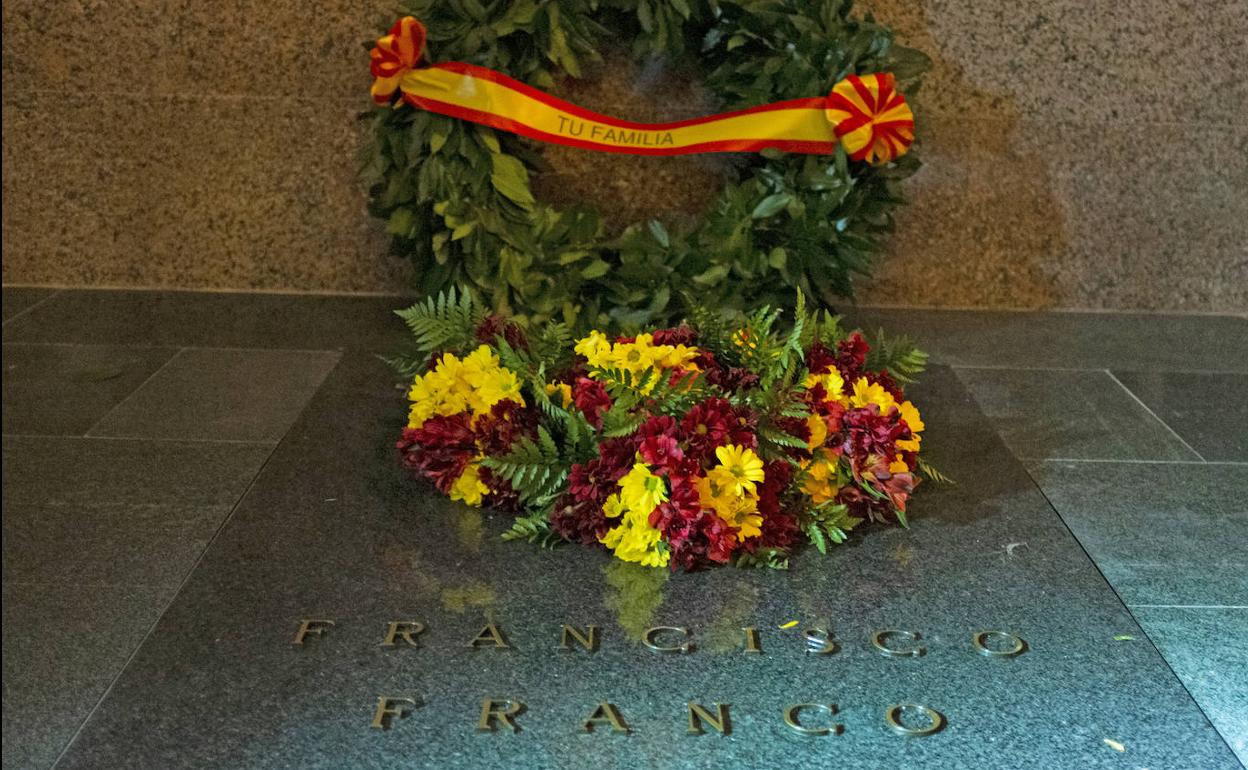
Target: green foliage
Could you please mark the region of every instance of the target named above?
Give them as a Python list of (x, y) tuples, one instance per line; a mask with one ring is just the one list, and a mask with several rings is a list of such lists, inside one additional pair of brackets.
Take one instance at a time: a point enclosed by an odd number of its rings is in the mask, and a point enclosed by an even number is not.
[(569, 465), (564, 461), (549, 431), (543, 426), (539, 428), (537, 441), (524, 437), (519, 439), (508, 454), (502, 457), (486, 457), (480, 463), (493, 471), (512, 485), (526, 503), (542, 504), (554, 498), (566, 482)]
[(763, 548), (753, 553), (743, 551), (736, 559), (734, 563), (736, 567), (751, 568), (763, 568), (783, 570), (789, 569), (789, 555), (787, 551), (777, 548)]
[(427, 356), (436, 351), (461, 350), (474, 343), (474, 330), (486, 317), (488, 310), (475, 300), (469, 290), (451, 288), (445, 292), (441, 292), (409, 307), (395, 312), (405, 323), (412, 334), (416, 348)]
[[(880, 168), (850, 161), (842, 151), (827, 157), (766, 152), (746, 157), (700, 222), (679, 230), (658, 222), (639, 223), (607, 240), (598, 212), (581, 207), (559, 210), (533, 199), (529, 176), (542, 169), (541, 147), (512, 134), (406, 107), (380, 107), (364, 115), (372, 136), (361, 157), (361, 176), (369, 189), (371, 213), (385, 221), (394, 253), (414, 262), (418, 289), (429, 296), (457, 285), (473, 286), (486, 306), (525, 321), (563, 320), (576, 333), (593, 326), (626, 330), (677, 319), (682, 309), (672, 299), (673, 287), (690, 287), (706, 304), (729, 309), (781, 303), (796, 286), (819, 305), (852, 295), (854, 276), (865, 275), (893, 223), (892, 211), (902, 200), (899, 184), (920, 167), (913, 152)], [(912, 97), (929, 62), (921, 53), (895, 44), (891, 32), (869, 17), (850, 16), (851, 0), (770, 0), (747, 3), (723, 3), (710, 0), (407, 0), (402, 10), (424, 21), (429, 33), (428, 60), (463, 61), (496, 69), (537, 88), (550, 88), (560, 76), (576, 77), (612, 40), (630, 40), (638, 57), (661, 57), (702, 68), (707, 86), (728, 110), (825, 93), (846, 74), (891, 71), (903, 92)]]
[(898, 383), (912, 383), (925, 368), (928, 360), (928, 354), (920, 349), (912, 340), (904, 336), (887, 337), (883, 329), (879, 329), (869, 342), (870, 348), (866, 360), (866, 368), (877, 371), (887, 371)]
[(953, 485), (957, 483), (953, 479), (947, 476), (933, 466), (920, 456), (917, 459), (917, 469), (923, 477), (939, 484)]
[(829, 503), (814, 507), (807, 511), (802, 527), (812, 543), (820, 552), (826, 554), (829, 541), (835, 544), (842, 544), (848, 537), (848, 532), (861, 523), (863, 519), (849, 515), (845, 505)]
[(522, 540), (548, 548), (552, 548), (566, 542), (551, 530), (548, 513), (544, 511), (517, 518), (513, 521), (511, 528), (503, 533), (501, 537), (504, 541)]

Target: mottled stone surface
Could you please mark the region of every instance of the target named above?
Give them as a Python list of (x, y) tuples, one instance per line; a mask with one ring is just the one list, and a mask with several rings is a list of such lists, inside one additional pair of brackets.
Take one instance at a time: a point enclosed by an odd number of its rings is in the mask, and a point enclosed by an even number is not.
[[(924, 169), (907, 186), (911, 200), (873, 280), (861, 286), (866, 302), (937, 306), (1124, 308), (1245, 312), (1248, 305), (1248, 133), (1245, 128), (1248, 19), (1239, 0), (1079, 4), (1050, 0), (1033, 3), (873, 0), (865, 3), (905, 41), (932, 54), (936, 66), (916, 101)], [(40, 284), (220, 287), (352, 291), (396, 290), (411, 280), (404, 265), (386, 256), (381, 225), (369, 220), (354, 172), (358, 130), (352, 115), (367, 106), (368, 73), (361, 41), (377, 36), (396, 13), (390, 2), (208, 6), (135, 0), (119, 3), (15, 0), (4, 5), (4, 280)], [(715, 161), (585, 157), (583, 151), (553, 151), (554, 176), (543, 183), (549, 196), (618, 202), (618, 220), (698, 210), (715, 187)], [(607, 67), (602, 84), (565, 89), (590, 106), (638, 120), (702, 107), (702, 99), (679, 88), (655, 91), (618, 67)], [(655, 104), (656, 94), (690, 96), (677, 105)]]
[(232, 441), (277, 442), (287, 430), (340, 357), (338, 353), (315, 351), (228, 350), (183, 350), (90, 430), (91, 436), (172, 439), (189, 438)]
[(1127, 605), (1248, 607), (1248, 465), (1101, 462), (1094, 464), (1064, 461), (1031, 461), (1026, 464), (1033, 479)]
[(1200, 456), (1108, 374), (1100, 371), (961, 368), (957, 371), (1016, 458), (1033, 459), (1199, 461)]
[(1243, 642), (1248, 636), (1248, 606), (1233, 607), (1151, 607), (1133, 609), (1134, 614), (1190, 692), (1225, 738), (1242, 763), (1248, 766), (1248, 698), (1248, 674), (1227, 675), (1227, 672), (1248, 672), (1248, 646)]
[[(1171, 427), (1206, 460), (1248, 462), (1248, 376), (1222, 372), (1119, 372), (1113, 374), (1144, 404)], [(1211, 409), (1203, 405), (1218, 405)]]
[[(496, 540), (504, 518), (446, 503), (396, 469), (387, 441), (404, 408), (376, 360), (348, 354), (272, 458), (188, 583), (58, 766), (271, 766), (570, 767), (809, 767), (833, 755), (842, 766), (1118, 767), (1124, 759), (1104, 739), (1120, 742), (1139, 766), (1234, 767), (1235, 760), (1079, 547), (948, 370), (932, 371), (921, 391), (935, 461), (951, 475), (967, 478), (990, 461), (998, 471), (978, 483), (928, 490), (912, 529), (869, 532), (825, 558), (805, 550), (789, 572), (719, 571), (679, 576), (614, 562), (605, 554), (571, 547), (551, 552)], [(931, 738), (906, 740), (889, 732), (881, 719), (885, 707), (898, 702), (921, 702), (945, 713), (949, 726)], [(780, 718), (783, 705), (803, 701), (836, 703), (843, 734), (817, 739), (790, 734)], [(478, 734), (474, 729), (483, 697), (515, 698), (526, 703), (519, 733)], [(1029, 650), (1015, 659), (993, 660), (973, 653), (968, 637), (983, 627), (1003, 628), (1026, 638)], [(698, 648), (688, 655), (656, 655), (638, 642), (644, 628), (661, 623), (691, 627)], [(920, 630), (927, 654), (916, 658), (884, 658), (868, 644), (870, 631), (888, 627)], [(731, 735), (686, 736), (685, 702), (730, 703)], [(580, 734), (576, 728), (602, 699), (615, 703), (634, 730), (630, 735)], [(593, 655), (556, 650), (560, 622), (599, 625), (602, 647)], [(841, 649), (827, 657), (806, 655), (799, 631), (778, 628), (789, 620), (831, 628)], [(412, 697), (420, 706), (384, 732), (367, 727), (380, 695)], [(387, 620), (425, 621), (420, 649), (379, 647)], [(466, 644), (488, 619), (499, 623), (514, 649), (469, 649)], [(333, 618), (336, 627), (300, 648), (290, 643), (301, 618)], [(758, 627), (764, 654), (741, 652), (744, 626)]]

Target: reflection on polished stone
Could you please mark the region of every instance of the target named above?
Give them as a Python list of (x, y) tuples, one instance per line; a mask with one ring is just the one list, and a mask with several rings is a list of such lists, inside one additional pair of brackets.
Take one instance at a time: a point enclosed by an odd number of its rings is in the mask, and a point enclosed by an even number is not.
[[(1103, 740), (1119, 741), (1137, 767), (1228, 767), (1234, 759), (1150, 644), (1113, 639), (1145, 636), (952, 373), (936, 367), (919, 388), (932, 441), (932, 461), (961, 483), (921, 490), (910, 529), (873, 529), (824, 556), (810, 548), (795, 555), (789, 571), (718, 570), (675, 574), (612, 561), (606, 552), (576, 548), (545, 550), (499, 540), (511, 519), (482, 510), (479, 541), (464, 509), (403, 474), (389, 451), (403, 408), (386, 383), (361, 376), (375, 364), (368, 356), (346, 355), (267, 464), (196, 570), (60, 762), (60, 768), (329, 766), (518, 767), (809, 768), (830, 762), (849, 767), (1112, 767), (1123, 758)], [(1027, 642), (1022, 654), (988, 656), (974, 647), (975, 633), (999, 631)], [(598, 651), (559, 649), (564, 626), (598, 629)], [(381, 647), (394, 621), (419, 622), (418, 646)], [(321, 633), (290, 643), (306, 620), (334, 620)], [(871, 636), (891, 629), (879, 641), (896, 652), (923, 646), (924, 655), (884, 656)], [(1009, 650), (1009, 637), (980, 637), (989, 650)], [(794, 722), (828, 735), (799, 734), (784, 716), (795, 703)], [(689, 651), (658, 654), (644, 644), (648, 634), (655, 646)], [(756, 628), (759, 653), (752, 653), (746, 628)], [(618, 731), (605, 704), (611, 704), (628, 733)]]

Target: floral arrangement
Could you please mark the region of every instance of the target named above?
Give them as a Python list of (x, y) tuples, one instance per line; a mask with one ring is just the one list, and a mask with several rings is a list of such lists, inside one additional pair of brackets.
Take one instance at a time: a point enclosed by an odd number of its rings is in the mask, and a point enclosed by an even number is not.
[(415, 351), (390, 361), (411, 379), (409, 419), (398, 444), (403, 463), (452, 499), (511, 513), (516, 517), (505, 537), (552, 544), (565, 541), (609, 549), (619, 559), (648, 566), (691, 569), (720, 564), (785, 567), (791, 549), (807, 539), (823, 552), (864, 521), (905, 525), (908, 500), (922, 477), (941, 479), (920, 457), (924, 421), (903, 390), (922, 369), (927, 357), (906, 340), (847, 331), (827, 311), (807, 313), (800, 293), (794, 318), (781, 329), (781, 312), (764, 308), (747, 317), (694, 308), (681, 326), (616, 338), (595, 331), (576, 341), (566, 325), (552, 322), (529, 329), (491, 312), (467, 293), (451, 291), (399, 312), (414, 333)]

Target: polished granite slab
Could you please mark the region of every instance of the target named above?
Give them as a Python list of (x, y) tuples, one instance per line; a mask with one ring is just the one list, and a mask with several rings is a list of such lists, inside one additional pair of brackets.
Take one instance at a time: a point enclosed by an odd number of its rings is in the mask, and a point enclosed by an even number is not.
[(92, 436), (229, 441), (276, 442), (284, 435), (339, 358), (339, 353), (326, 351), (207, 349), (183, 349), (89, 431)]
[[(1030, 461), (1025, 463), (1033, 479), (1127, 605), (1198, 606), (1248, 606), (1248, 465), (1227, 464)], [(1248, 669), (1243, 670), (1243, 679), (1248, 684)]]
[[(826, 557), (803, 551), (789, 572), (721, 571), (673, 575), (614, 562), (606, 554), (571, 547), (548, 552), (498, 541), (505, 517), (449, 504), (397, 469), (390, 444), (404, 411), (401, 393), (374, 359), (347, 353), (276, 450), (186, 585), (62, 758), (57, 767), (645, 767), (973, 766), (988, 767), (1237, 767), (1236, 760), (950, 370), (934, 368), (916, 394), (925, 408), (932, 459), (959, 484), (925, 489), (916, 497), (911, 530), (871, 530)], [(926, 737), (902, 737), (885, 726), (884, 711), (897, 703), (923, 704), (945, 715), (945, 729)], [(783, 723), (782, 708), (798, 702), (836, 704), (839, 731), (823, 738), (796, 734)], [(687, 736), (687, 702), (729, 704), (730, 733)], [(657, 654), (640, 643), (645, 628), (664, 625), (690, 628), (696, 648), (688, 654)], [(476, 731), (483, 697), (523, 701), (518, 730)], [(926, 655), (886, 658), (872, 646), (869, 635), (881, 629), (919, 631)], [(1026, 639), (1026, 651), (1013, 658), (985, 657), (970, 646), (973, 632), (995, 628)], [(614, 703), (633, 730), (628, 735), (578, 729), (602, 701)], [(599, 626), (598, 652), (557, 650), (561, 623)], [(380, 695), (411, 699), (417, 706), (384, 729), (370, 729)], [(381, 647), (388, 621), (423, 622), (418, 647)], [(831, 655), (807, 655), (802, 630), (829, 628), (839, 648)], [(487, 621), (498, 624), (511, 649), (469, 648)], [(301, 620), (333, 619), (328, 631), (292, 645)], [(745, 653), (743, 628), (757, 628), (762, 654)]]
[(1207, 461), (1248, 462), (1248, 374), (1217, 372), (1116, 371), (1112, 374), (1155, 414), (1169, 426)]
[(1133, 613), (1197, 702), (1227, 741), (1242, 763), (1248, 766), (1248, 644), (1248, 605), (1234, 607), (1138, 607)]
[(958, 373), (1015, 457), (1033, 459), (1200, 461), (1200, 456), (1106, 371), (973, 368), (958, 368)]
[(169, 361), (178, 352), (178, 348), (98, 345), (25, 344), (4, 344), (3, 349), (3, 430), (5, 434), (60, 435), (82, 435)]
[(401, 324), (394, 323), (390, 312), (411, 302), (395, 296), (217, 293), (151, 290), (74, 290), (59, 293), (3, 325), (3, 342), (34, 342), (193, 347), (280, 348), (290, 350), (324, 350), (355, 349), (383, 352), (393, 351), (407, 336)]

